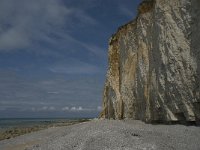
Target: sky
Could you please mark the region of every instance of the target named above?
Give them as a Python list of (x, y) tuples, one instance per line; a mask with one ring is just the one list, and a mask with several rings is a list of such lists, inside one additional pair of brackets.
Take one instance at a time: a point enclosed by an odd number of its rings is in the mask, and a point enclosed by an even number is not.
[(111, 35), (117, 31), (118, 27), (134, 19), (137, 12), (137, 7), (141, 0), (48, 0), (0, 0), (0, 118), (33, 117), (39, 117), (43, 118), (50, 117), (64, 117), (68, 118), (79, 117), (97, 117), (102, 108), (102, 97), (107, 65), (107, 56), (108, 42)]

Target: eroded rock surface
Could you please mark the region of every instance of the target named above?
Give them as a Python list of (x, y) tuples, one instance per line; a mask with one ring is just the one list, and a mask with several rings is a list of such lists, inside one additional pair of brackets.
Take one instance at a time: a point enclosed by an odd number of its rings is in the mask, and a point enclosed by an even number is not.
[(114, 34), (110, 40), (109, 51), (109, 66), (105, 85), (103, 103), (103, 110), (100, 116), (102, 118), (107, 118), (120, 119), (129, 118), (142, 120), (148, 122), (199, 122), (200, 118), (200, 31), (200, 0), (145, 0), (140, 5), (138, 9), (138, 14), (136, 19), (123, 26)]

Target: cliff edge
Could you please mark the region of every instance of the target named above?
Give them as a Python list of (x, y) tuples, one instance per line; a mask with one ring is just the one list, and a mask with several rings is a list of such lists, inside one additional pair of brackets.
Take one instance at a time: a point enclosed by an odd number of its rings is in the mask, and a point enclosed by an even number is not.
[(101, 118), (107, 118), (120, 119), (129, 118), (142, 120), (146, 122), (187, 122), (198, 123), (200, 120), (200, 45), (199, 41), (200, 37), (200, 0), (145, 0), (139, 5), (137, 18), (136, 19), (119, 28), (117, 32), (111, 37), (109, 45), (109, 64), (104, 91), (103, 102), (103, 109), (100, 115)]

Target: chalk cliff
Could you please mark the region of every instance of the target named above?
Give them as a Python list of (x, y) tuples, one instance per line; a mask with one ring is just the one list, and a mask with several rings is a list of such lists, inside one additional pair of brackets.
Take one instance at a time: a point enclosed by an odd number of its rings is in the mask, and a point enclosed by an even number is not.
[(198, 122), (200, 119), (200, 0), (145, 0), (138, 6), (138, 14), (136, 19), (119, 28), (117, 32), (112, 36), (110, 40), (108, 53), (109, 57), (109, 63), (104, 91), (103, 102), (103, 109), (100, 115), (101, 118), (107, 118), (120, 119), (129, 118), (142, 120), (146, 122)]

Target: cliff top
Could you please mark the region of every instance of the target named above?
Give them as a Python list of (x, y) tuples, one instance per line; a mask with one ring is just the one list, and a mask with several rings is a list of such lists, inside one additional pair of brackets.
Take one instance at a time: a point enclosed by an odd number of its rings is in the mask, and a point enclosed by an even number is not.
[(109, 44), (112, 45), (112, 43), (118, 39), (117, 36), (118, 38), (118, 34), (120, 34), (122, 32), (126, 31), (128, 27), (136, 26), (137, 20), (139, 16), (140, 15), (144, 14), (152, 10), (154, 6), (156, 1), (154, 0), (143, 0), (139, 5), (137, 11), (137, 13), (136, 18), (123, 25), (119, 27), (116, 33), (112, 35), (110, 40)]

